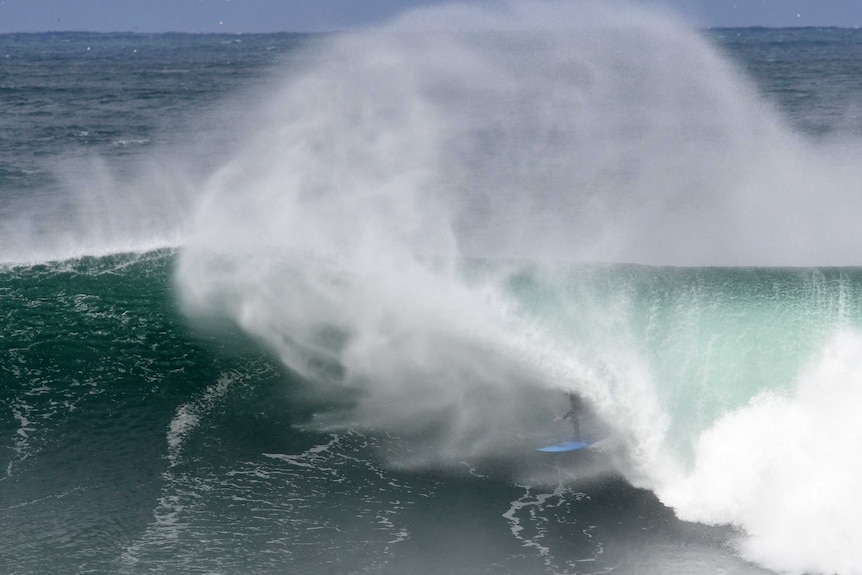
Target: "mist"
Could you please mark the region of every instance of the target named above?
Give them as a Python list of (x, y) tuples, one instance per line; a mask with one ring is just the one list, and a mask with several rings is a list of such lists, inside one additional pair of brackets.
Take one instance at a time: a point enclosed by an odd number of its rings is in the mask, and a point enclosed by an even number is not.
[[(839, 263), (859, 242), (848, 218), (850, 192), (825, 176), (830, 167), (810, 144), (792, 133), (741, 72), (700, 35), (673, 17), (620, 4), (511, 2), (492, 10), (454, 6), (414, 11), (378, 30), (321, 39), (280, 83), (270, 82), (235, 133), (247, 134), (203, 186), (178, 263), (177, 280), (184, 308), (193, 315), (227, 317), (277, 353), (287, 367), (309, 380), (340, 389), (355, 403), (337, 422), (423, 437), (430, 462), (498, 450), (501, 437), (522, 436), (561, 402), (560, 389), (579, 388), (614, 423), (631, 416), (660, 420), (648, 392), (633, 394), (648, 408), (636, 409), (610, 396), (598, 373), (602, 362), (580, 356), (571, 342), (555, 340), (505, 293), (520, 264), (481, 274), (465, 274), (464, 261), (628, 262), (681, 265), (774, 265)], [(650, 385), (640, 357), (616, 360), (617, 377)], [(819, 225), (829, 225), (832, 243), (822, 241)]]

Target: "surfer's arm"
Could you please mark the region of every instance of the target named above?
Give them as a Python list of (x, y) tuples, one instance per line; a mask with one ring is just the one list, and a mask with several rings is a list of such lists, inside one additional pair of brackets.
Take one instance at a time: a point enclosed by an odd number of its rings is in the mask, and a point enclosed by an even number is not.
[(561, 416), (557, 416), (554, 421), (559, 421), (570, 418), (571, 417), (575, 414), (575, 410), (571, 409), (565, 414)]

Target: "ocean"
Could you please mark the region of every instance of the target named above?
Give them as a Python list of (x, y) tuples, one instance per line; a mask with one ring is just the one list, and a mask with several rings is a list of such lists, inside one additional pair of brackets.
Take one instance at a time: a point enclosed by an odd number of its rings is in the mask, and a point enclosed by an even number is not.
[[(355, 33), (239, 35), (45, 33), (0, 35), (0, 370), (0, 574), (211, 574), (341, 573), (479, 574), (862, 573), (862, 428), (856, 407), (862, 403), (862, 166), (862, 30), (835, 28), (701, 30), (665, 12), (619, 5), (513, 2), (480, 9), (453, 5), (412, 12), (379, 27)], [(545, 454), (536, 448), (571, 438), (566, 392), (580, 394), (588, 408), (578, 419), (591, 449)]]

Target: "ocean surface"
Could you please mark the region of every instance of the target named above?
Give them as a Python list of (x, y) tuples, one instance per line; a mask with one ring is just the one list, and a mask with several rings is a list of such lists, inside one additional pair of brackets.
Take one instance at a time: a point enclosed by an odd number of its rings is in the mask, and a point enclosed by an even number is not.
[[(862, 31), (851, 29), (697, 29), (668, 15), (632, 8), (514, 2), (490, 11), (453, 7), (421, 11), (359, 34), (183, 35), (57, 33), (0, 36), (0, 573), (380, 574), (669, 574), (862, 573), (862, 231)], [(583, 433), (599, 442), (587, 451), (549, 455), (536, 448), (571, 437), (566, 392), (579, 393), (590, 408), (580, 417)]]

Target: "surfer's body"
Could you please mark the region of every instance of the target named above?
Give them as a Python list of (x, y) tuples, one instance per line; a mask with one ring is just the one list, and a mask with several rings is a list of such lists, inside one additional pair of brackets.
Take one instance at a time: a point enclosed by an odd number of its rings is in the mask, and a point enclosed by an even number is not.
[(580, 426), (580, 414), (584, 412), (585, 407), (583, 401), (580, 396), (572, 392), (566, 392), (570, 402), (571, 408), (566, 414), (559, 416), (556, 420), (570, 419), (574, 429), (574, 441), (581, 441)]

